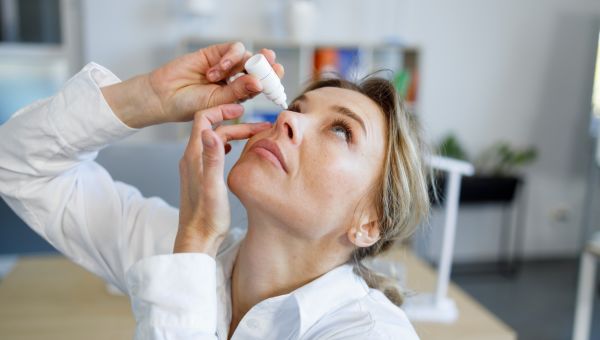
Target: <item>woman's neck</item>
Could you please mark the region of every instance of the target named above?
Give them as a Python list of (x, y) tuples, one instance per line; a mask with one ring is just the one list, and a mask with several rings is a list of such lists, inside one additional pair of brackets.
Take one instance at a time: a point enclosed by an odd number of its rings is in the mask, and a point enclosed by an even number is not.
[(248, 222), (248, 231), (241, 243), (233, 269), (231, 283), (232, 318), (229, 332), (231, 336), (244, 315), (255, 305), (268, 298), (289, 293), (313, 280), (345, 262), (347, 257), (338, 240), (324, 240), (314, 241), (292, 237), (285, 226), (269, 223), (264, 219), (252, 218), (249, 213)]

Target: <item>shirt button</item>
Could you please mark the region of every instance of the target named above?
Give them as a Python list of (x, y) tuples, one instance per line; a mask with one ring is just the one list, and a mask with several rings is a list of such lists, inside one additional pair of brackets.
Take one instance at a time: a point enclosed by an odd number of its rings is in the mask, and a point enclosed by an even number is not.
[(254, 319), (249, 319), (247, 322), (247, 326), (251, 329), (255, 329), (259, 327), (259, 324), (258, 320)]

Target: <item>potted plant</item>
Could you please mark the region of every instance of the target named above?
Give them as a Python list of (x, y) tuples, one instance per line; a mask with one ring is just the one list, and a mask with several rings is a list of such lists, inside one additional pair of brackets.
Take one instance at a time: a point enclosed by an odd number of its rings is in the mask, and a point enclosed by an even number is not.
[[(517, 170), (537, 159), (537, 152), (535, 148), (531, 147), (520, 149), (513, 147), (507, 142), (497, 142), (487, 148), (472, 162), (476, 170), (475, 175), (462, 178), (460, 203), (479, 203), (492, 202), (499, 203), (512, 201), (518, 185), (523, 181)], [(443, 139), (438, 147), (438, 153), (442, 156), (469, 161), (469, 157), (455, 135), (451, 134)], [(443, 199), (445, 186), (445, 174), (436, 174), (438, 196)]]

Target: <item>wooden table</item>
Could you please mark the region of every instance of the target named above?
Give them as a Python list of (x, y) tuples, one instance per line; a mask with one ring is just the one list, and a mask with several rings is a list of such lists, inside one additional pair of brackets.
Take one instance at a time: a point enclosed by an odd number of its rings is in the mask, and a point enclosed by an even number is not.
[[(0, 339), (23, 340), (37, 339), (54, 340), (84, 339), (88, 340), (123, 339), (133, 339), (134, 321), (131, 313), (128, 299), (123, 296), (113, 296), (108, 293), (103, 281), (60, 256), (48, 256), (46, 257), (22, 257), (13, 270), (4, 280), (0, 281)], [(425, 323), (414, 323), (422, 340), (437, 339), (469, 339), (502, 340), (517, 339), (513, 331), (455, 285), (449, 287), (449, 296), (455, 299), (460, 312), (459, 320), (455, 324), (448, 325)], [(408, 282), (411, 287), (419, 287), (418, 291), (432, 291), (435, 284), (435, 272), (427, 265), (409, 252), (396, 251), (390, 255), (403, 261), (407, 266)]]
[(104, 282), (95, 276), (61, 256), (48, 256), (46, 257), (22, 257), (9, 275), (0, 282), (0, 339), (21, 340), (38, 339), (57, 340), (86, 339), (84, 340), (132, 339), (135, 325), (128, 299), (123, 296), (114, 296), (108, 293)]
[[(454, 300), (459, 311), (459, 317), (457, 321), (451, 324), (412, 322), (422, 340), (436, 339), (485, 340), (515, 340), (517, 337), (515, 332), (459, 287), (451, 282), (448, 289), (448, 296)], [(438, 274), (426, 263), (406, 249), (399, 249), (391, 252), (387, 257), (402, 262), (406, 267), (408, 288), (415, 292), (434, 292)]]

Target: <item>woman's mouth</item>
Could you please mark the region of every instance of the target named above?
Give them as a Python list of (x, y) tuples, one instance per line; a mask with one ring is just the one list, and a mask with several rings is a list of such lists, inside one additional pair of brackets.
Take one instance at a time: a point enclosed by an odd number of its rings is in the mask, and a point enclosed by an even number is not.
[(272, 163), (280, 168), (287, 173), (288, 171), (286, 163), (282, 153), (278, 145), (274, 142), (268, 139), (261, 139), (252, 145), (250, 151), (254, 151), (259, 155)]

